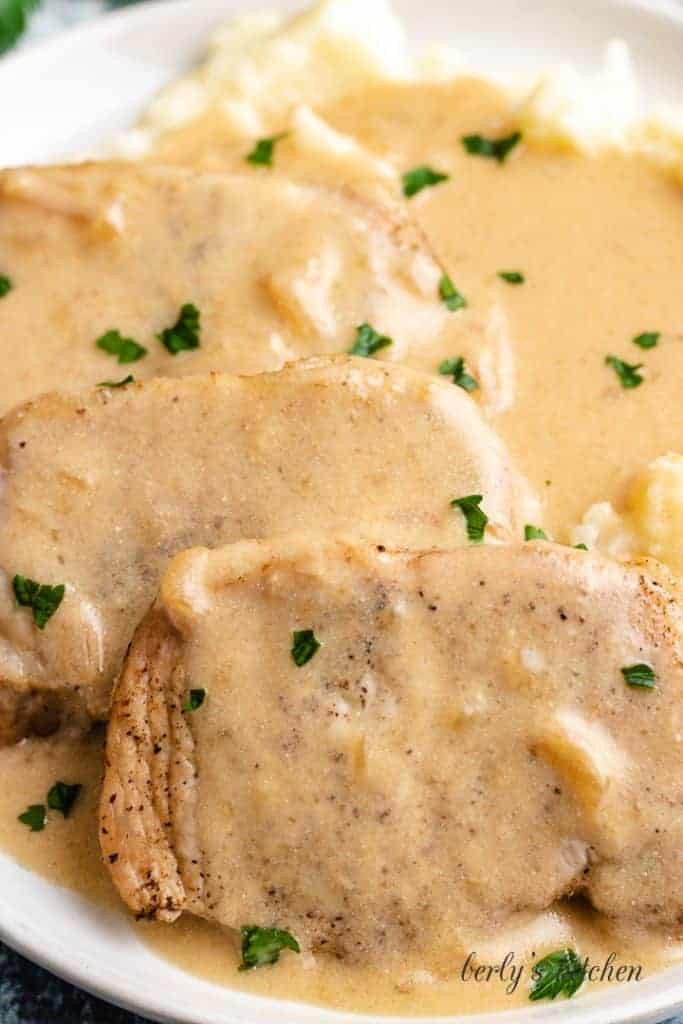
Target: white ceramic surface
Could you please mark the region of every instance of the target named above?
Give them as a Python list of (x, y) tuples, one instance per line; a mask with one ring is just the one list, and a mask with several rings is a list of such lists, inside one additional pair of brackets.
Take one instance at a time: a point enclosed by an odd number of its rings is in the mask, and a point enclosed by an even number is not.
[[(192, 62), (211, 28), (234, 11), (279, 6), (291, 9), (297, 5), (288, 0), (180, 0), (174, 3), (150, 3), (113, 14), (40, 46), (0, 60), (0, 165), (43, 162), (83, 152), (133, 120), (137, 112), (160, 85)], [(151, 954), (135, 937), (124, 916), (104, 912), (38, 878), (0, 854), (0, 937), (25, 955), (92, 992), (155, 1019), (190, 1024), (297, 1024), (350, 1021), (351, 1015), (237, 994), (185, 974)], [(670, 0), (396, 0), (415, 41), (452, 40), (470, 65), (520, 71), (568, 60), (583, 70), (595, 70), (606, 41), (618, 35), (629, 41), (649, 98), (683, 103), (683, 6)], [(498, 1014), (459, 1019), (478, 1024), (542, 1024), (621, 1024), (661, 1020), (683, 1010), (683, 964), (635, 986), (615, 986), (610, 992)], [(377, 1018), (355, 1016), (356, 1024)]]

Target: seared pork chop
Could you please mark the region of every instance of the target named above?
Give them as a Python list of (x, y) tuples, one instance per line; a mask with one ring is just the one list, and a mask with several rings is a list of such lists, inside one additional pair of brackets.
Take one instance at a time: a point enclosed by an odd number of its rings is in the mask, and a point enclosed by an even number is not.
[(683, 819), (683, 763), (680, 752), (683, 634), (680, 606), (669, 591), (639, 569), (552, 544), (494, 545), (415, 554), (301, 537), (239, 544), (211, 552), (200, 548), (176, 556), (163, 580), (159, 599), (136, 633), (116, 693), (109, 727), (101, 819), (101, 848), (119, 892), (134, 912), (171, 921), (184, 909), (232, 928), (254, 925), (287, 929), (303, 947), (376, 964), (396, 957), (447, 970), (466, 935), (491, 934), (515, 911), (546, 909), (556, 898), (583, 890), (605, 915), (678, 931), (683, 913)]
[[(376, 352), (379, 357), (400, 362), (433, 346), (451, 356), (460, 354), (459, 318), (447, 309), (439, 295), (440, 269), (423, 237), (394, 206), (379, 206), (340, 191), (295, 185), (280, 178), (201, 173), (191, 170), (124, 164), (90, 165), (12, 170), (0, 173), (0, 271), (13, 285), (0, 303), (0, 343), (9, 372), (0, 391), (0, 412), (45, 391), (81, 388), (133, 373), (136, 379), (208, 372), (253, 373), (281, 368), (284, 363), (307, 355), (346, 353), (356, 341), (356, 328), (366, 322), (393, 341)], [(157, 337), (175, 323), (184, 304), (194, 304), (200, 315), (199, 346), (171, 354)], [(109, 335), (109, 345), (119, 342), (113, 332), (147, 350), (124, 349), (125, 365), (95, 342)]]
[[(4, 478), (0, 526), (0, 679), (10, 695), (9, 706), (18, 708), (16, 727), (6, 719), (4, 733), (22, 735), (21, 696), (36, 689), (61, 692), (73, 713), (75, 700), (91, 718), (107, 715), (110, 689), (134, 630), (154, 598), (161, 572), (172, 555), (194, 544), (218, 545), (243, 538), (276, 535), (303, 529), (341, 530), (379, 542), (412, 546), (468, 543), (463, 514), (450, 500), (475, 493), (482, 495), (493, 538), (521, 530), (523, 491), (501, 445), (466, 394), (451, 384), (384, 363), (343, 358), (312, 360), (275, 373), (250, 377), (210, 376), (154, 381), (69, 395), (51, 394), (17, 409), (0, 423), (0, 464)], [(13, 584), (17, 575), (44, 587), (65, 588), (63, 598), (46, 623), (16, 602), (27, 598)]]

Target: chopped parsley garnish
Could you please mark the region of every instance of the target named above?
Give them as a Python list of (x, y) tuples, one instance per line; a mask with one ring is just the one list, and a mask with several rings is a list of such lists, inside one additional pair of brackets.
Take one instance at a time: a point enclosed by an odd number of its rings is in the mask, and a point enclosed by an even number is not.
[(242, 926), (241, 930), (242, 944), (242, 961), (239, 968), (242, 971), (278, 962), (281, 952), (286, 949), (299, 953), (300, 947), (297, 941), (288, 931), (275, 928), (264, 928), (257, 926)]
[(465, 149), (469, 154), (494, 159), (502, 164), (510, 153), (522, 139), (522, 133), (518, 131), (510, 135), (499, 139), (489, 139), (477, 134), (470, 135), (462, 137), (462, 143)]
[(147, 354), (147, 349), (140, 345), (133, 339), (123, 337), (118, 330), (112, 328), (95, 341), (97, 347), (108, 353), (117, 357), (119, 364), (125, 364), (137, 361)]
[(467, 373), (463, 356), (445, 360), (440, 364), (438, 370), (440, 374), (447, 376), (452, 376), (454, 383), (468, 392), (476, 390), (479, 386), (477, 380)]
[(322, 645), (317, 639), (312, 629), (297, 631), (293, 631), (292, 636), (292, 641), (291, 656), (297, 666), (300, 667), (307, 663), (316, 653)]
[(0, 274), (0, 298), (1, 298), (8, 294), (12, 289), (12, 283), (9, 277), (4, 275)]
[(656, 347), (660, 338), (660, 332), (644, 332), (632, 339), (634, 344), (645, 350)]
[(649, 665), (643, 663), (640, 663), (625, 667), (622, 667), (621, 671), (624, 678), (628, 685), (635, 687), (651, 689), (655, 688), (656, 676), (653, 670)]
[(519, 271), (498, 271), (498, 277), (510, 284), (515, 285), (519, 285), (525, 283), (525, 277), (523, 273)]
[(277, 135), (257, 140), (253, 148), (246, 157), (247, 161), (255, 165), (272, 166), (273, 162), (273, 153), (275, 145), (288, 134), (284, 132)]
[(546, 534), (542, 529), (531, 524), (526, 524), (524, 528), (524, 537), (525, 541), (540, 540), (549, 540)]
[(587, 551), (589, 550), (586, 544), (584, 543), (579, 543), (575, 545), (574, 544), (574, 549), (578, 550)]
[(48, 808), (59, 812), (67, 819), (82, 789), (82, 784), (69, 784), (62, 781), (57, 781), (48, 792), (47, 801)]
[(466, 521), (466, 526), (468, 538), (475, 543), (480, 543), (483, 539), (486, 526), (488, 522), (488, 518), (480, 506), (483, 499), (483, 495), (471, 495), (460, 498), (451, 500), (451, 507), (458, 508), (462, 511)]
[(162, 331), (156, 338), (164, 345), (170, 354), (175, 355), (182, 351), (197, 349), (200, 344), (200, 313), (195, 305), (189, 303), (182, 305), (177, 321), (173, 326)]
[(642, 383), (644, 378), (638, 371), (642, 368), (643, 364), (630, 364), (614, 356), (610, 355), (605, 358), (605, 363), (614, 369), (624, 389), (632, 389), (637, 387)]
[(439, 294), (448, 309), (455, 312), (467, 306), (467, 301), (455, 286), (452, 280), (448, 275), (444, 274), (441, 278), (439, 284)]
[(18, 816), (18, 820), (29, 828), (31, 832), (36, 832), (41, 831), (45, 828), (47, 811), (45, 805), (39, 804), (29, 805), (26, 811)]
[(1, 0), (0, 5), (0, 55), (12, 47), (23, 33), (27, 25), (29, 16), (38, 4), (40, 0)]
[(384, 347), (390, 346), (393, 342), (390, 337), (379, 334), (367, 321), (356, 328), (356, 338), (354, 344), (349, 350), (349, 354), (365, 357), (369, 357)]
[(134, 378), (131, 374), (119, 381), (108, 380), (99, 382), (98, 387), (117, 388), (122, 388), (129, 384), (134, 382)]
[(44, 629), (48, 621), (57, 610), (65, 594), (65, 586), (62, 584), (54, 586), (39, 583), (23, 576), (15, 575), (13, 579), (13, 589), (17, 603), (32, 610), (34, 622), (39, 629)]
[(204, 702), (206, 697), (206, 690), (202, 688), (197, 688), (189, 691), (186, 701), (182, 704), (182, 710), (186, 712), (193, 712), (200, 708)]
[(402, 174), (403, 192), (405, 197), (410, 198), (417, 194), (425, 188), (434, 186), (449, 180), (449, 175), (436, 171), (428, 166), (422, 165)]
[(574, 950), (568, 948), (551, 953), (541, 960), (532, 968), (533, 985), (529, 995), (530, 1000), (535, 1001), (542, 999), (555, 999), (558, 995), (563, 994), (569, 998), (575, 994), (584, 982), (586, 970), (585, 965), (580, 959)]

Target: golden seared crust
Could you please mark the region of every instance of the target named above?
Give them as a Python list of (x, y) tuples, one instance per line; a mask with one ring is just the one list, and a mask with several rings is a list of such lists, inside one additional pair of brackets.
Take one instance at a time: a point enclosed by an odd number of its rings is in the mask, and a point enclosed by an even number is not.
[(183, 720), (179, 637), (162, 610), (153, 608), (138, 628), (115, 696), (107, 738), (105, 774), (101, 800), (100, 839), (103, 858), (123, 899), (137, 915), (172, 921), (198, 892), (200, 877), (187, 860), (191, 837), (194, 772), (192, 740)]

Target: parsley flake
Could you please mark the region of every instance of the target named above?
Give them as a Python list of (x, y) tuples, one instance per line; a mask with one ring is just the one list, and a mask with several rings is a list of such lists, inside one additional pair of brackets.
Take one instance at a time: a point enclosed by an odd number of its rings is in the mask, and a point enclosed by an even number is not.
[(189, 691), (186, 701), (182, 704), (182, 710), (186, 712), (193, 712), (200, 708), (204, 702), (206, 697), (206, 690), (202, 688), (197, 688)]
[(129, 384), (134, 382), (134, 378), (131, 374), (119, 381), (108, 380), (99, 382), (98, 387), (115, 388), (122, 388)]
[(532, 970), (533, 984), (529, 997), (533, 1001), (547, 998), (554, 999), (560, 994), (564, 994), (569, 998), (575, 994), (584, 982), (586, 970), (585, 965), (579, 958), (574, 950), (567, 948), (549, 954), (538, 962)]
[(468, 538), (475, 543), (479, 543), (483, 540), (486, 526), (489, 520), (487, 516), (480, 506), (483, 499), (483, 495), (471, 495), (460, 498), (451, 500), (451, 507), (458, 508), (462, 511), (466, 521), (466, 526)]
[(448, 275), (444, 274), (441, 278), (439, 284), (439, 294), (448, 309), (454, 312), (466, 307), (468, 302), (455, 286), (452, 280)]
[(657, 346), (661, 335), (660, 332), (644, 332), (632, 339), (634, 344), (645, 350), (651, 349)]
[(48, 792), (47, 801), (48, 808), (59, 812), (67, 819), (82, 789), (82, 784), (69, 784), (62, 781), (57, 781)]
[(123, 337), (116, 328), (108, 331), (95, 341), (96, 346), (109, 354), (117, 357), (119, 364), (125, 364), (137, 361), (147, 354), (147, 349), (140, 345), (133, 339)]
[(32, 610), (34, 622), (39, 629), (43, 630), (51, 617), (56, 612), (62, 601), (65, 593), (65, 586), (62, 584), (54, 586), (39, 583), (23, 576), (15, 575), (13, 579), (13, 590), (17, 603)]
[(410, 198), (417, 194), (425, 188), (434, 186), (449, 180), (449, 175), (436, 171), (428, 166), (424, 165), (415, 168), (407, 172), (402, 175), (403, 191), (405, 197)]
[(455, 384), (470, 393), (479, 387), (477, 380), (467, 373), (463, 356), (445, 360), (438, 366), (438, 371), (441, 375), (452, 376), (454, 385)]
[(182, 306), (176, 323), (171, 327), (164, 330), (156, 337), (164, 345), (170, 354), (175, 355), (182, 351), (198, 349), (200, 342), (200, 313), (195, 305), (188, 303)]
[(255, 165), (272, 166), (273, 162), (273, 153), (275, 145), (289, 133), (284, 132), (277, 135), (260, 139), (256, 141), (254, 147), (245, 158), (249, 162)]
[(9, 277), (4, 275), (0, 274), (0, 298), (1, 298), (8, 294), (12, 289), (12, 283)]
[(356, 328), (356, 338), (354, 344), (349, 350), (349, 354), (365, 357), (369, 357), (384, 347), (390, 346), (393, 342), (390, 337), (379, 334), (367, 321)]
[(630, 364), (614, 356), (610, 355), (605, 358), (605, 363), (614, 369), (624, 389), (632, 389), (637, 387), (643, 382), (644, 378), (638, 371), (642, 368), (643, 364)]
[(291, 656), (297, 666), (301, 667), (313, 658), (322, 645), (317, 639), (312, 629), (297, 631), (293, 631), (292, 636), (292, 641)]
[(524, 528), (524, 537), (525, 541), (540, 540), (549, 540), (544, 530), (531, 524), (526, 524)]
[(37, 832), (41, 831), (45, 828), (47, 811), (45, 806), (41, 804), (35, 804), (29, 806), (26, 811), (18, 816), (18, 820), (29, 828), (31, 832)]
[(477, 134), (463, 136), (461, 141), (468, 154), (494, 159), (502, 164), (510, 153), (522, 139), (522, 133), (518, 131), (508, 136), (497, 139), (489, 139)]
[(520, 285), (525, 283), (525, 277), (523, 273), (519, 271), (499, 271), (497, 276), (509, 284), (516, 285)]
[(655, 688), (656, 676), (653, 670), (649, 665), (643, 663), (640, 663), (625, 667), (622, 667), (621, 671), (624, 678), (629, 686), (650, 689)]
[(297, 941), (288, 931), (275, 928), (264, 928), (257, 926), (242, 926), (241, 930), (242, 944), (242, 959), (239, 969), (243, 971), (278, 962), (281, 953), (285, 948), (299, 953), (300, 947)]

